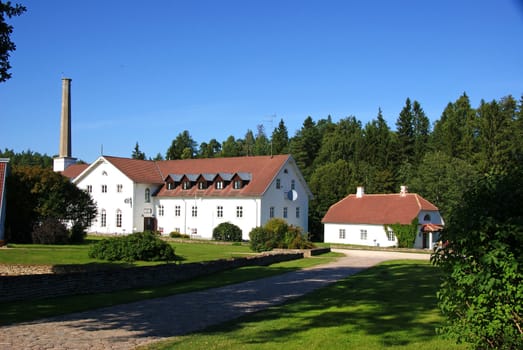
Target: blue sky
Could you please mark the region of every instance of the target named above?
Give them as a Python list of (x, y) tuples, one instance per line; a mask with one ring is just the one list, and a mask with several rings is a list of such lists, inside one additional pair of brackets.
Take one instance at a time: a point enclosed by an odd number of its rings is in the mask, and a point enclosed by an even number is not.
[(137, 141), (148, 157), (165, 153), (171, 142), (181, 132), (187, 129), (198, 144), (214, 138), (221, 142), (231, 135), (242, 139), (247, 131), (263, 123), (268, 135), (282, 118), (292, 137), (309, 114), (316, 121), (331, 114), (334, 121), (353, 115), (364, 124), (376, 117), (379, 107), (392, 129), (407, 97), (419, 101), (432, 123), (438, 119), (447, 103), (454, 101), (465, 91), (475, 108), (482, 98), (489, 101), (511, 94), (518, 99), (523, 95), (523, 4), (521, 0), (456, 0), (426, 1), (417, 0), (319, 1), (292, 0), (212, 1), (117, 1), (15, 0), (28, 8), (25, 14), (10, 21), (15, 27), (13, 37), (18, 49), (11, 55), (12, 79), (0, 85), (0, 149), (29, 150), (52, 155), (58, 154), (62, 77), (72, 78), (72, 98), (73, 156), (88, 162), (95, 160), (103, 148), (104, 154), (129, 157)]

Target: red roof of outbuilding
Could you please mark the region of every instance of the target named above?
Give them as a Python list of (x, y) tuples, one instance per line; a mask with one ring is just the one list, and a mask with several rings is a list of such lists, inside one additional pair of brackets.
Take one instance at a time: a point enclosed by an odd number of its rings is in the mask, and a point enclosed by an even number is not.
[(8, 164), (7, 160), (1, 160), (0, 163), (0, 215), (1, 213), (1, 209), (4, 204), (3, 201), (3, 197), (7, 173), (7, 170)]
[(404, 224), (410, 224), (414, 218), (418, 215), (421, 210), (430, 211), (438, 211), (437, 207), (417, 194), (413, 193), (408, 193), (404, 194), (365, 194), (359, 197), (353, 194), (348, 196), (331, 206), (322, 220), (323, 223), (339, 223), (362, 224), (393, 224), (397, 223)]

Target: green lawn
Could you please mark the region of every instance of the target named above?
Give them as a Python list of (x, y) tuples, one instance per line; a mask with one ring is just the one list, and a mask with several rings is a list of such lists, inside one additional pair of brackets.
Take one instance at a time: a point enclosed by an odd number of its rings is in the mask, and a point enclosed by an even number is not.
[[(0, 264), (31, 264), (40, 265), (83, 264), (105, 264), (105, 261), (94, 259), (89, 259), (88, 254), (89, 247), (101, 238), (89, 236), (84, 244), (76, 245), (44, 245), (22, 244), (9, 244), (7, 249), (0, 249)], [(214, 244), (210, 242), (196, 242), (192, 243), (178, 242), (171, 242), (177, 255), (181, 257), (184, 263), (214, 260), (245, 256), (253, 254), (248, 245), (220, 244)], [(137, 266), (160, 264), (159, 262), (136, 262), (132, 264), (125, 264), (114, 262), (113, 264)]]
[(408, 261), (397, 261), (383, 264), (357, 274), (331, 286), (320, 289), (293, 302), (248, 316), (194, 334), (178, 337), (144, 348), (149, 349), (330, 349), (410, 349), (414, 350), (457, 349), (465, 348), (435, 334), (435, 329), (443, 320), (436, 306), (436, 292), (439, 284), (438, 269), (427, 263)]

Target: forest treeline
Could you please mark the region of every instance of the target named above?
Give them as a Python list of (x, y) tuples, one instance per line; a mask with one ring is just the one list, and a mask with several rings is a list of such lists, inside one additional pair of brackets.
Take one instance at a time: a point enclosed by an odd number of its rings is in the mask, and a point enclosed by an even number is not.
[[(310, 204), (309, 231), (319, 240), (322, 235), (321, 219), (331, 204), (355, 191), (357, 186), (364, 186), (366, 193), (397, 193), (401, 185), (407, 185), (410, 192), (416, 192), (439, 207), (445, 218), (460, 201), (462, 194), (470, 183), (474, 183), (480, 176), (490, 172), (498, 173), (512, 167), (521, 167), (523, 160), (523, 97), (518, 101), (510, 95), (490, 102), (482, 100), (478, 107), (472, 107), (468, 96), (464, 93), (455, 101), (449, 103), (432, 126), (419, 102), (407, 98), (393, 128), (388, 124), (379, 109), (375, 118), (364, 124), (353, 115), (333, 123), (330, 116), (316, 121), (309, 115), (293, 136), (289, 136), (283, 118), (268, 136), (262, 125), (258, 126), (255, 133), (250, 128), (242, 139), (230, 136), (223, 142), (213, 139), (198, 145), (187, 130), (177, 134), (164, 154), (158, 153), (153, 159), (180, 159), (281, 154), (291, 154), (302, 172), (314, 196)], [(6, 149), (0, 156), (13, 158), (13, 163), (28, 162), (32, 165), (51, 166), (50, 157), (28, 151), (19, 155)], [(140, 159), (146, 159), (137, 142), (131, 156)]]

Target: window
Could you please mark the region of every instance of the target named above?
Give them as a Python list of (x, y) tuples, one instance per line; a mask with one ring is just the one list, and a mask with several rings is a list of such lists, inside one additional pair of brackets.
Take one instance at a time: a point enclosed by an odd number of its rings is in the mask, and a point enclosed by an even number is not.
[(288, 216), (288, 209), (289, 208), (285, 207), (283, 209), (283, 218), (287, 218)]
[(278, 179), (276, 179), (276, 189), (280, 189), (281, 187), (281, 181), (278, 177)]
[(121, 193), (123, 189), (123, 185), (121, 184), (117, 184), (117, 188), (116, 189), (118, 193)]
[(223, 181), (219, 180), (221, 181), (217, 181), (215, 185), (215, 188), (220, 190), (223, 189)]
[(395, 236), (393, 230), (389, 229), (388, 228), (387, 233), (388, 241), (395, 241)]
[(367, 240), (367, 230), (361, 229), (360, 232), (360, 240)]
[(233, 188), (236, 189), (241, 189), (242, 185), (242, 181), (240, 180), (235, 180), (233, 183)]
[(236, 217), (238, 218), (242, 218), (243, 216), (243, 207), (241, 206), (237, 206), (236, 209)]
[(270, 212), (269, 214), (270, 218), (274, 218), (275, 209), (274, 207), (270, 207)]
[(144, 198), (146, 203), (150, 203), (150, 190), (151, 189), (147, 188), (145, 190), (145, 196)]
[(181, 209), (180, 205), (176, 205), (175, 208), (175, 216), (179, 217), (181, 214)]
[(191, 231), (192, 236), (193, 235), (197, 235), (198, 231), (197, 232), (197, 228), (192, 228)]
[(101, 221), (100, 226), (102, 227), (106, 227), (106, 210), (104, 209), (102, 209), (101, 214)]
[(346, 237), (346, 230), (344, 229), (339, 229), (339, 239), (345, 239)]
[(158, 210), (158, 215), (160, 216), (164, 216), (164, 207), (163, 205), (159, 205)]
[(187, 190), (191, 188), (190, 181), (184, 181), (182, 185), (182, 188), (185, 190)]
[(175, 188), (175, 184), (172, 182), (168, 182), (167, 185), (167, 189), (169, 190), (173, 190)]
[(300, 207), (297, 207), (296, 210), (296, 218), (300, 218)]
[(217, 217), (221, 218), (222, 216), (223, 218), (223, 206), (217, 206)]
[(120, 209), (118, 209), (116, 213), (116, 227), (122, 227), (122, 213)]
[(430, 221), (431, 219), (431, 218), (430, 214), (426, 214), (424, 217), (424, 221)]
[(291, 190), (295, 190), (295, 180), (291, 180)]
[(202, 190), (207, 188), (207, 183), (205, 182), (199, 182), (198, 185), (198, 189)]
[(89, 193), (92, 193), (92, 185), (87, 185), (86, 191)]
[(198, 213), (198, 209), (197, 206), (192, 206), (192, 217), (197, 217)]
[(103, 184), (105, 185), (101, 185), (101, 192), (103, 193), (107, 193), (107, 185)]

